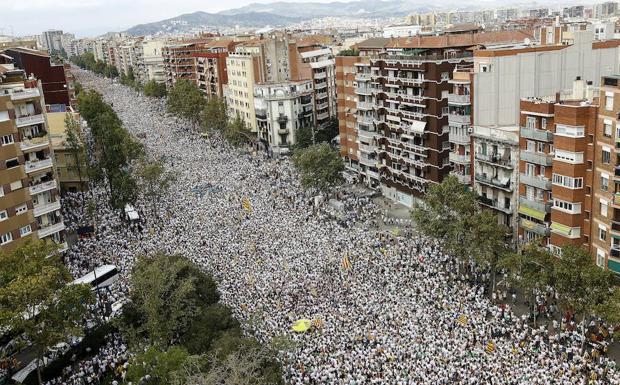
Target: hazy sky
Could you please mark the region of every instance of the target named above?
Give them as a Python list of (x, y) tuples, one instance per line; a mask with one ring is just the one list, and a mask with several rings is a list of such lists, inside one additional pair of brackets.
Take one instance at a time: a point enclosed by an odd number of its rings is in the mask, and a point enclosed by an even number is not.
[[(0, 8), (0, 34), (10, 34), (12, 29), (14, 35), (18, 36), (38, 34), (47, 29), (61, 29), (66, 32), (73, 32), (79, 37), (96, 35), (110, 31), (117, 31), (124, 30), (136, 24), (155, 21), (173, 17), (183, 13), (189, 13), (197, 11), (216, 12), (245, 5), (253, 2), (268, 3), (274, 0), (142, 0), (5, 0)], [(311, 0), (318, 2), (328, 2), (331, 0)], [(286, 0), (299, 2), (303, 0)]]

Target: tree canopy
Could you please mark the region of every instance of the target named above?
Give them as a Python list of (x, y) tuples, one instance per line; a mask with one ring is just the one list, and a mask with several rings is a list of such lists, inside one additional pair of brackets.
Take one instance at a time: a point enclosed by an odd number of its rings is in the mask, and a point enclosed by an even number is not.
[(184, 79), (179, 79), (168, 93), (167, 100), (167, 108), (170, 113), (177, 115), (183, 118), (197, 122), (200, 120), (201, 114), (206, 104), (206, 102), (200, 89), (191, 81)]
[(296, 150), (293, 156), (293, 162), (299, 171), (302, 185), (307, 188), (315, 188), (321, 191), (326, 192), (337, 185), (342, 182), (343, 178), (341, 174), (344, 169), (344, 164), (337, 151), (333, 149), (326, 143), (322, 143), (303, 149)]
[(217, 130), (223, 132), (227, 128), (229, 120), (226, 103), (225, 100), (216, 96), (212, 96), (207, 102), (201, 116), (201, 121), (202, 125), (205, 130)]

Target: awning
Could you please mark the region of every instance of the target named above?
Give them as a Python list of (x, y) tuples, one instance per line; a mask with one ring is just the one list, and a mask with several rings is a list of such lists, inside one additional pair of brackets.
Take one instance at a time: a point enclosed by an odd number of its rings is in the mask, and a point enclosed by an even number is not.
[(620, 240), (620, 235), (612, 233), (610, 234), (612, 238)]
[(571, 234), (571, 227), (558, 223), (554, 222), (551, 225), (551, 229), (556, 231), (566, 236), (570, 236)]
[(544, 221), (546, 214), (547, 213), (537, 210), (521, 205), (519, 208), (518, 212), (527, 216), (537, 219), (541, 221)]
[(426, 122), (419, 121), (413, 120), (410, 125), (410, 129), (415, 132), (420, 134), (424, 133)]
[(608, 269), (616, 273), (620, 274), (620, 262), (617, 262), (613, 260), (610, 258), (608, 258)]

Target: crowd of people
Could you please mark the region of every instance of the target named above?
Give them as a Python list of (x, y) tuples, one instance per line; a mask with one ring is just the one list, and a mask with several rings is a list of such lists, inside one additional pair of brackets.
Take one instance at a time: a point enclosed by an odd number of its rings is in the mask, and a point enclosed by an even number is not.
[[(357, 213), (343, 221), (334, 219), (326, 210), (314, 208), (314, 198), (301, 187), (290, 161), (270, 159), (260, 153), (233, 148), (215, 134), (204, 139), (194, 125), (166, 114), (163, 101), (140, 96), (134, 90), (77, 69), (75, 74), (86, 89), (96, 89), (114, 108), (126, 128), (143, 142), (153, 159), (165, 159), (166, 168), (177, 178), (164, 197), (158, 216), (150, 215), (144, 204), (136, 204), (144, 222), (141, 226), (126, 227), (119, 212), (110, 208), (104, 188), (98, 188), (92, 195), (97, 202), (96, 235), (81, 240), (68, 251), (67, 261), (73, 274), (80, 275), (100, 264), (116, 264), (124, 277), (116, 283), (110, 295), (117, 299), (128, 291), (126, 280), (136, 256), (160, 252), (185, 255), (217, 278), (222, 300), (255, 337), (265, 344), (280, 335), (294, 340), (294, 347), (280, 353), (286, 384), (417, 384), (529, 384), (620, 384), (620, 375), (613, 360), (583, 350), (580, 329), (533, 327), (527, 320), (513, 314), (509, 306), (492, 302), (485, 293), (484, 280), (470, 280), (460, 262), (443, 253), (439, 241), (407, 232), (407, 236), (373, 226), (382, 212), (368, 199), (345, 198), (359, 207)], [(75, 195), (66, 216), (82, 222), (87, 215), (78, 213), (81, 200)], [(304, 333), (294, 333), (290, 326), (299, 319), (312, 319), (314, 327)], [(357, 220), (367, 225), (352, 225)], [(470, 275), (484, 275), (473, 270)]]

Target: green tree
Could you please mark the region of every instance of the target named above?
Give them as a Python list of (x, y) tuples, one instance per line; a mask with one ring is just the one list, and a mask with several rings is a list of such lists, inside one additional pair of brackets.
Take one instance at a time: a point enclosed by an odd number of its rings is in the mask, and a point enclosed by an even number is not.
[(152, 212), (155, 217), (158, 215), (157, 210), (162, 197), (166, 194), (174, 180), (173, 175), (165, 170), (163, 162), (159, 161), (150, 162), (142, 161), (137, 171), (137, 174), (140, 180), (140, 186), (144, 195), (151, 203)]
[(165, 84), (164, 83), (160, 83), (154, 80), (151, 80), (144, 85), (144, 95), (146, 96), (159, 98), (166, 97), (167, 93)]
[(509, 250), (507, 236), (509, 230), (504, 224), (498, 224), (498, 218), (492, 211), (485, 209), (479, 209), (474, 214), (469, 221), (466, 236), (467, 241), (470, 246), (470, 255), (473, 256), (477, 263), (490, 269), (491, 277), (491, 291), (494, 292), (496, 287), (496, 274), (502, 258), (506, 256)]
[(339, 121), (335, 118), (331, 118), (327, 124), (316, 131), (315, 139), (317, 143), (324, 142), (330, 143), (333, 139), (339, 135)]
[(127, 203), (132, 205), (136, 202), (138, 193), (137, 188), (137, 183), (129, 171), (125, 170), (115, 170), (108, 173), (109, 184), (110, 188), (110, 202), (112, 206), (117, 209), (123, 209)]
[(343, 50), (338, 53), (338, 56), (359, 56), (359, 51), (353, 48), (349, 49), (347, 49)]
[(296, 140), (295, 149), (304, 149), (312, 145), (313, 145), (313, 129), (307, 126), (303, 126), (296, 130)]
[(83, 142), (83, 136), (81, 126), (71, 113), (67, 113), (64, 121), (66, 129), (65, 134), (65, 142), (64, 144), (73, 159), (73, 164), (72, 166), (78, 174), (78, 179), (80, 184), (80, 188), (82, 203), (82, 210), (84, 205), (84, 185), (83, 176), (84, 170), (88, 167), (85, 148)]
[(179, 79), (177, 81), (169, 92), (167, 98), (167, 110), (171, 113), (186, 119), (196, 122), (200, 121), (200, 116), (206, 104), (206, 102), (200, 90), (195, 84), (185, 79)]
[(473, 216), (478, 210), (477, 198), (475, 193), (469, 190), (454, 176), (449, 176), (440, 184), (431, 185), (428, 190), (423, 201), (414, 205), (412, 216), (417, 226), (423, 234), (441, 240), (447, 253), (467, 262), (471, 255), (471, 238), (469, 230), (473, 222)]
[(250, 141), (251, 139), (251, 134), (245, 123), (241, 117), (237, 115), (234, 120), (228, 123), (224, 132), (224, 137), (231, 145), (236, 146), (240, 146)]
[[(29, 241), (8, 253), (0, 253), (0, 330), (13, 330), (20, 331), (27, 341), (31, 341), (39, 363), (50, 346), (67, 341), (70, 336), (80, 336), (83, 332), (82, 316), (87, 312), (86, 306), (95, 300), (89, 286), (83, 285), (67, 285), (71, 278), (55, 251), (56, 245), (40, 241)], [(40, 364), (37, 368), (39, 384), (42, 384)]]
[(302, 185), (306, 188), (315, 188), (323, 192), (328, 193), (334, 187), (343, 181), (342, 174), (344, 170), (344, 164), (337, 151), (333, 150), (327, 143), (319, 144), (303, 149), (295, 151), (293, 158), (293, 163), (299, 171)]
[[(126, 380), (135, 384), (152, 385), (160, 385), (171, 384), (175, 376), (175, 372), (179, 370), (188, 358), (189, 356), (186, 350), (181, 347), (174, 346), (165, 351), (161, 351), (154, 347), (150, 347), (143, 353), (137, 355), (131, 359), (127, 374)], [(150, 376), (150, 380), (145, 380), (146, 375)]]
[(233, 335), (242, 336), (239, 322), (234, 317), (230, 309), (222, 304), (216, 303), (200, 309), (195, 319), (187, 329), (180, 342), (192, 354), (200, 354), (211, 350), (213, 342), (221, 337), (226, 333), (232, 333)]
[(229, 120), (226, 103), (225, 100), (216, 96), (212, 96), (207, 102), (205, 107), (201, 115), (201, 119), (202, 125), (205, 130), (214, 130), (223, 131), (227, 128)]
[(131, 298), (133, 304), (142, 318), (140, 324), (141, 330), (147, 334), (151, 343), (158, 347), (164, 348), (173, 344), (181, 338), (187, 329), (197, 317), (200, 308), (214, 304), (219, 300), (219, 294), (215, 283), (211, 277), (204, 274), (196, 266), (186, 259), (180, 256), (168, 256), (162, 254), (152, 257), (143, 257), (139, 258), (133, 270), (131, 280), (132, 287)]

